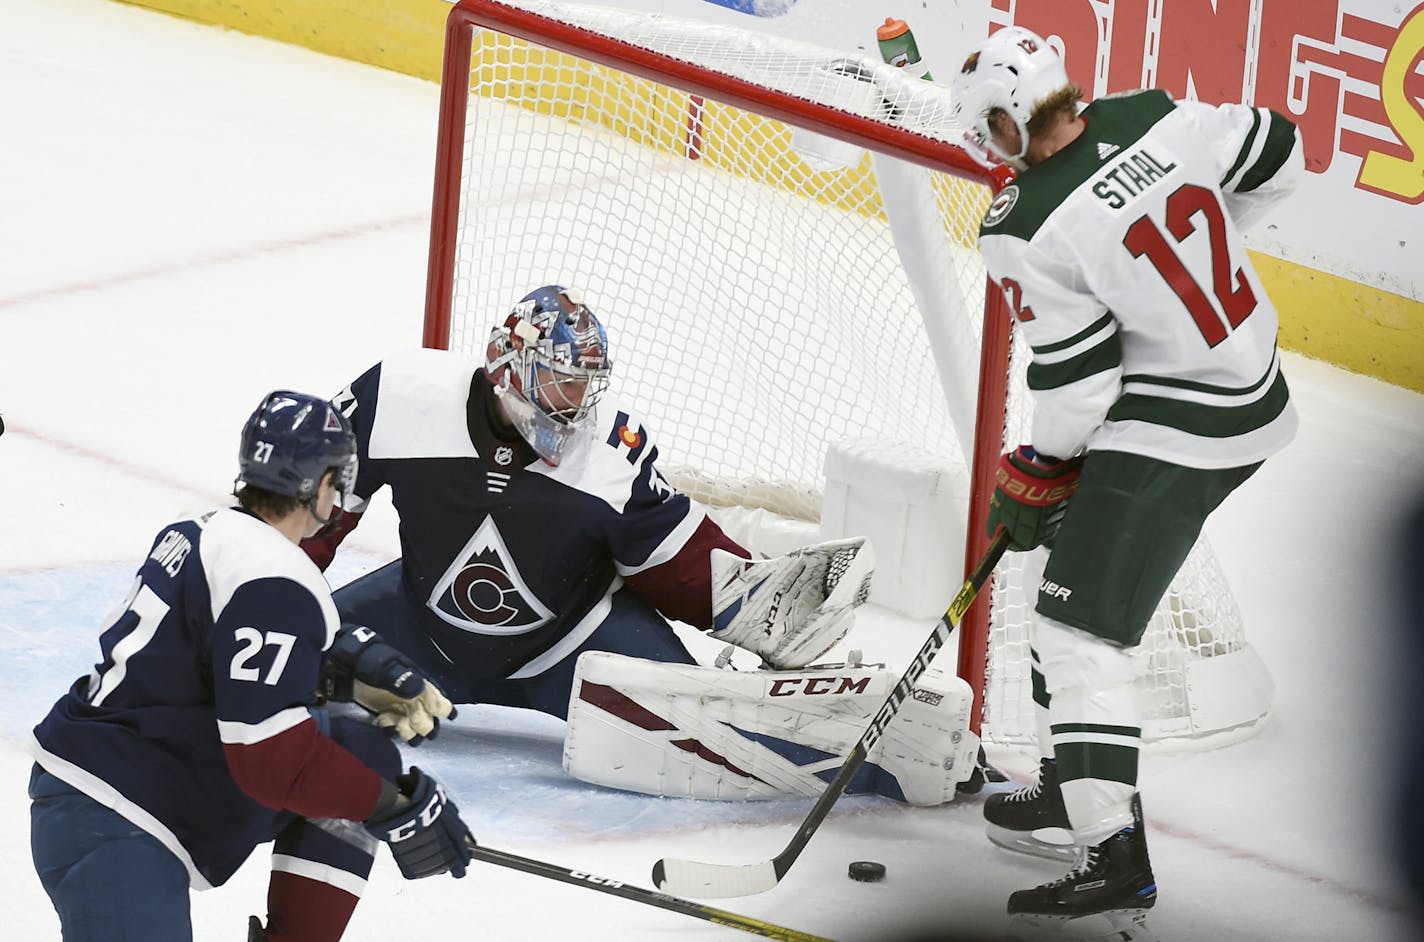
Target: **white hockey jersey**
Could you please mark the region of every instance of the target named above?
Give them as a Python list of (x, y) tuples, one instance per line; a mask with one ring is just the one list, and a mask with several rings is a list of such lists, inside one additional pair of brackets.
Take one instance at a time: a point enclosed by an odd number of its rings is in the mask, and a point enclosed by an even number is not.
[(1298, 135), (1292, 123), (1269, 109), (1175, 101), (1159, 90), (1098, 99), (1083, 111), (1086, 131), (1052, 158), (1025, 171), (995, 198), (981, 225), (980, 245), (990, 276), (1000, 285), (1033, 352), (1027, 378), (1034, 402), (1032, 443), (1040, 453), (1065, 459), (1084, 450), (1120, 450), (1196, 468), (1235, 468), (1262, 460), (1288, 444), (1298, 425), (1276, 351), (1277, 313), (1249, 261), (1240, 232), (1293, 186), (1305, 169)]

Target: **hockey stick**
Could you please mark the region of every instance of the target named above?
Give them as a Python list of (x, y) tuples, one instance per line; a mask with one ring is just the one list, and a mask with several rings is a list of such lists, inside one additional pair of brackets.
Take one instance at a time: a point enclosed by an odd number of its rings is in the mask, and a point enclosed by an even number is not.
[(833, 940), (681, 899), (676, 897), (545, 862), (482, 846), (469, 839), (468, 845), (473, 858), (488, 863), (575, 885), (697, 918), (767, 938), (787, 942), (833, 942)]
[(1001, 529), (897, 684), (848, 755), (836, 776), (823, 792), (785, 849), (769, 860), (753, 864), (719, 864), (669, 858), (660, 859), (653, 865), (652, 880), (657, 887), (682, 896), (721, 898), (756, 894), (773, 888), (795, 862), (802, 850), (862, 765), (920, 676), (960, 622), (1009, 545), (1008, 531)]

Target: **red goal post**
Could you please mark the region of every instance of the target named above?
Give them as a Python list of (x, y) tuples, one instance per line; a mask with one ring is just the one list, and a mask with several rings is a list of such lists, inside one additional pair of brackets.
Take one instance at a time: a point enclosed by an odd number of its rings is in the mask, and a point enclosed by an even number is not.
[[(864, 424), (932, 450), (953, 439), (966, 472), (965, 573), (988, 547), (985, 522), (997, 456), (1025, 424), (1021, 350), (1014, 352), (1011, 319), (1001, 294), (975, 266), (974, 234), (989, 197), (1011, 179), (1006, 167), (987, 167), (958, 145), (946, 88), (918, 81), (882, 63), (773, 37), (646, 14), (558, 3), (461, 0), (451, 10), (446, 31), (423, 343), (480, 352), (489, 327), (513, 300), (540, 283), (578, 283), (610, 322), (616, 374), (631, 378), (628, 393), (650, 412), (668, 464), (685, 460), (690, 477), (673, 481), (703, 502), (753, 504), (814, 521), (826, 441)], [(1026, 640), (1002, 643), (1028, 620), (1023, 587), (1013, 603), (1007, 562), (995, 579), (995, 605), (976, 604), (960, 627), (958, 670), (975, 691), (974, 730), (979, 733), (990, 663), (1008, 677), (1003, 651), (1014, 650), (1010, 706), (989, 706), (1006, 742), (1032, 737), (1032, 723), (1022, 718), (1027, 671)], [(1205, 639), (1205, 650), (1233, 653), (1249, 647), (1206, 624), (1194, 602), (1184, 617), (1164, 614), (1165, 631)], [(645, 325), (631, 314), (642, 307), (662, 314), (703, 303), (722, 316), (679, 324), (669, 342), (660, 317)], [(783, 405), (789, 386), (818, 377), (836, 392), (814, 391), (778, 425), (760, 413)], [(703, 423), (704, 398), (686, 396), (683, 383), (745, 391), (750, 404), (720, 402)], [(1175, 680), (1165, 737), (1195, 725), (1183, 680)], [(739, 345), (717, 372), (698, 374), (710, 346), (740, 333)], [(929, 179), (923, 200), (892, 195), (892, 179), (914, 172)], [(747, 210), (737, 232), (704, 241), (699, 228), (708, 217), (723, 223)], [(1226, 711), (1225, 727), (1248, 725), (1265, 713), (1256, 700)], [(735, 454), (744, 444), (719, 426), (747, 429), (757, 453)], [(682, 242), (696, 243), (694, 252), (663, 262), (654, 257)], [(1212, 570), (1207, 577), (1213, 619), (1223, 590)], [(799, 292), (813, 297), (814, 318), (786, 301)], [(780, 370), (784, 386), (760, 391), (755, 381)], [(885, 321), (868, 323), (858, 315), (883, 302)], [(958, 287), (929, 284), (955, 266)], [(700, 490), (734, 478), (729, 497)], [(808, 272), (792, 272), (799, 254), (813, 256)], [(953, 294), (950, 315), (927, 310)], [(848, 364), (832, 346), (859, 348)], [(776, 269), (777, 278), (761, 278), (747, 268)], [(944, 573), (947, 601), (959, 574)], [(822, 338), (804, 332), (835, 321)], [(804, 215), (805, 231), (782, 237)], [(752, 312), (739, 328), (730, 323), (745, 308)], [(791, 452), (806, 466), (782, 467)], [(907, 228), (896, 213), (920, 214)], [(880, 293), (856, 298), (867, 282)]]

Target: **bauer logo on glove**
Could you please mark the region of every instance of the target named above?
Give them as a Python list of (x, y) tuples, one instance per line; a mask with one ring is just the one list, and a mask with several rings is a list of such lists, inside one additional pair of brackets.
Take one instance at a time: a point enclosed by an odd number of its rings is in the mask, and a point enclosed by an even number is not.
[(1054, 504), (1067, 500), (1076, 488), (1077, 484), (1076, 478), (1069, 482), (1049, 485), (1036, 482), (1028, 482), (1011, 477), (1002, 467), (996, 470), (997, 485), (1006, 495), (1023, 504), (1038, 506)]
[(1066, 512), (1069, 499), (1078, 486), (1083, 461), (1081, 457), (1062, 461), (1037, 454), (1031, 446), (1025, 445), (1002, 456), (996, 470), (996, 489), (991, 498), (986, 531), (992, 538), (1001, 526), (1009, 532), (1012, 550), (1020, 552), (1053, 542)]

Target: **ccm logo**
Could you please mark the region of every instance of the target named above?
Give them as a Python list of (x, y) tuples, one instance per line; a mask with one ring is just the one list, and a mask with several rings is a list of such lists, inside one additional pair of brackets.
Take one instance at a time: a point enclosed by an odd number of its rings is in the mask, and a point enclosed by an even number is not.
[(763, 620), (763, 630), (767, 635), (771, 634), (772, 630), (776, 623), (777, 616), (779, 612), (780, 603), (784, 594), (784, 590), (778, 590), (773, 596), (765, 617)]
[(1064, 601), (1068, 601), (1072, 593), (1072, 589), (1049, 580), (1044, 579), (1040, 585), (1039, 592), (1042, 595), (1046, 595), (1051, 598), (1056, 598)]
[(802, 677), (779, 679), (773, 682), (769, 696), (793, 696), (799, 694), (814, 695), (856, 693), (864, 693), (870, 682), (870, 677), (829, 676), (831, 677)]
[(414, 837), (418, 830), (424, 830), (430, 828), (443, 812), (446, 800), (443, 786), (437, 785), (430, 799), (417, 817), (389, 830), (387, 839), (392, 844), (401, 842)]

